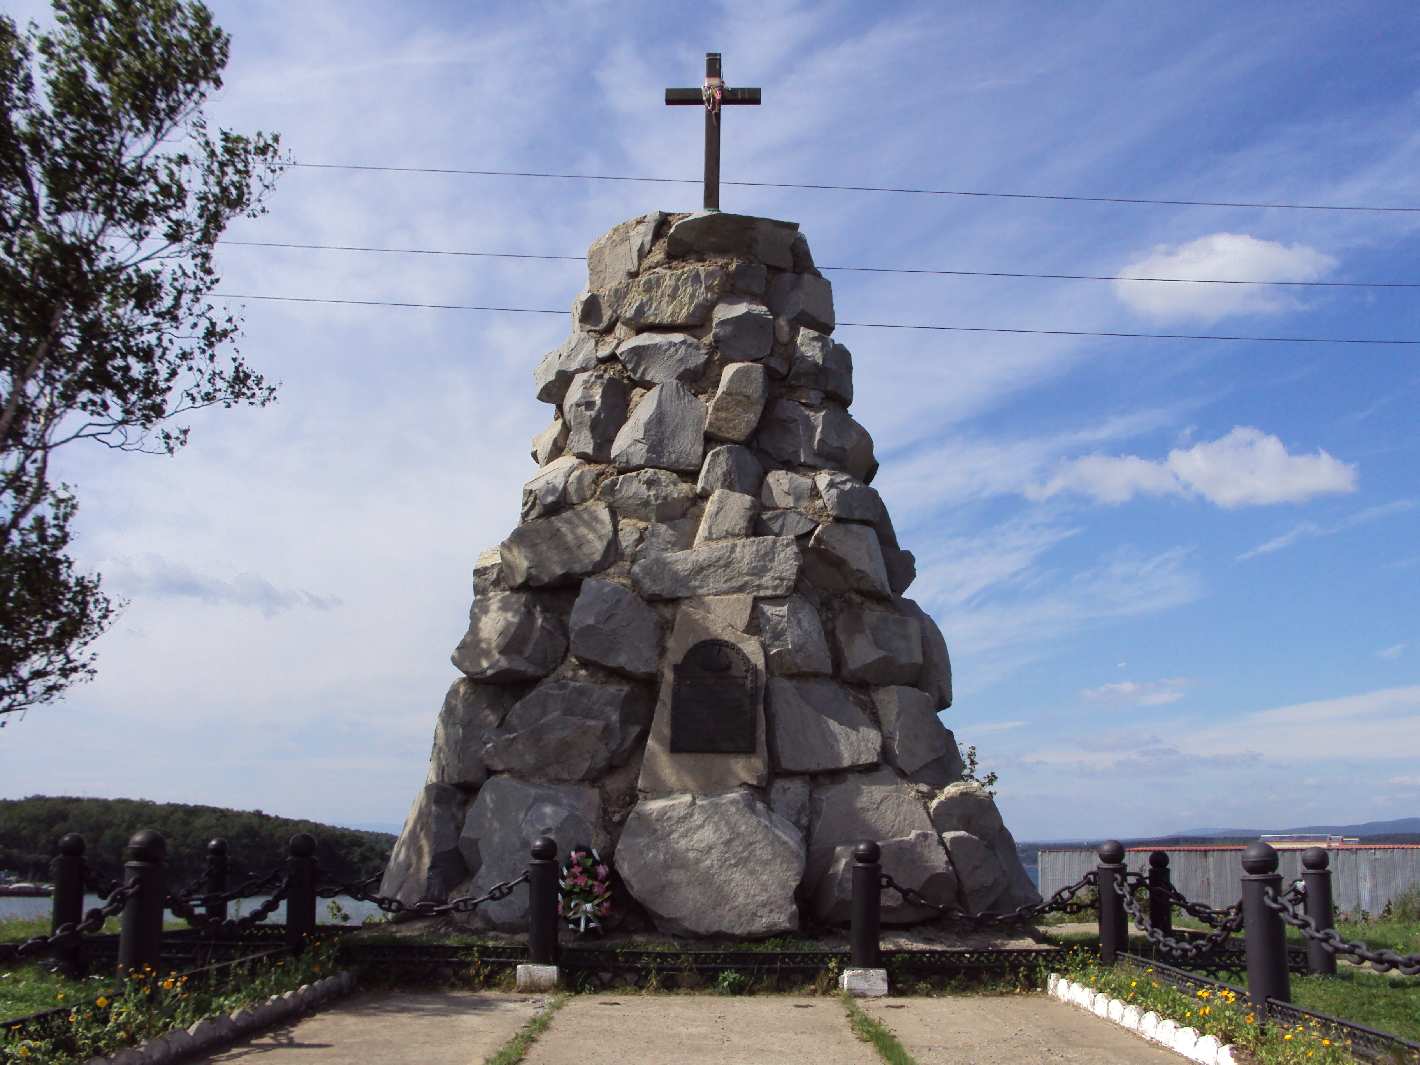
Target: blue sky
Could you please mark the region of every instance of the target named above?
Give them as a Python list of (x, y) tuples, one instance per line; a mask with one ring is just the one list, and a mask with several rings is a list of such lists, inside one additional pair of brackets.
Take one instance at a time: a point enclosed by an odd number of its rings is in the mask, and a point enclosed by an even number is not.
[[(1000, 778), (999, 803), (1018, 838), (1130, 835), (1222, 824), (1265, 826), (1412, 816), (1420, 811), (1420, 348), (934, 333), (841, 327), (856, 364), (855, 414), (877, 439), (882, 491), (920, 571), (913, 593), (938, 619), (953, 653), (958, 701), (943, 718)], [(728, 83), (762, 85), (765, 105), (726, 116), (725, 178), (1177, 199), (1420, 206), (1420, 13), (1413, 5), (861, 4), (214, 3), (234, 42), (228, 79), (208, 114), (231, 128), (278, 130), (297, 161), (698, 177), (702, 144), (698, 113), (661, 105), (664, 86), (697, 84), (705, 50), (722, 50)], [(232, 805), (344, 823), (398, 824), (419, 784), (469, 602), (472, 561), (515, 525), (529, 439), (550, 417), (532, 395), (531, 368), (569, 329), (559, 317), (247, 302), (242, 353), (283, 386), (277, 406), (195, 416), (191, 444), (173, 460), (72, 448), (60, 469), (80, 497), (78, 557), (132, 604), (99, 646), (99, 679), (0, 732), (4, 795), (78, 793)], [(821, 265), (1318, 281), (1420, 281), (1420, 214), (1181, 207), (725, 187), (725, 209), (799, 221)], [(1265, 287), (832, 273), (839, 320), (1278, 336), (1420, 338), (1420, 289)], [(261, 220), (233, 227), (233, 239), (580, 255), (597, 235), (635, 213), (696, 208), (697, 186), (289, 169)], [(539, 307), (567, 307), (584, 282), (581, 264), (232, 247), (221, 252), (224, 292)]]

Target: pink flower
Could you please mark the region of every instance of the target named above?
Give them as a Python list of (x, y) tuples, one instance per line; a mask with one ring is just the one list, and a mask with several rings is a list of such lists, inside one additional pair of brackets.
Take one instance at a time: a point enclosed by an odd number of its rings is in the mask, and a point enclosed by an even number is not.
[(598, 879), (605, 880), (609, 874), (609, 868), (604, 864), (600, 864), (596, 866), (595, 872)]
[(573, 850), (570, 856), (573, 862), (578, 862), (585, 856), (585, 852)]

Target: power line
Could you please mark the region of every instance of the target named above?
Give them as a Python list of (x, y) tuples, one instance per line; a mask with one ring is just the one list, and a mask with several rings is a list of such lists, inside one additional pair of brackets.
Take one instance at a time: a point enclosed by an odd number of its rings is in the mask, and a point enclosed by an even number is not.
[[(1420, 288), (1420, 281), (1382, 281), (1350, 282), (1214, 279), (1079, 274), (856, 266), (823, 266), (817, 269), (829, 271), (1027, 279), (1122, 281), (1166, 283), (1352, 288)], [(587, 256), (580, 256), (414, 248), (401, 248), (285, 242), (224, 240), (220, 244), (255, 247), (371, 253), (381, 253), (533, 260), (585, 262)]]
[[(858, 322), (837, 322), (840, 327), (1007, 334), (1208, 341), (1409, 346), (1420, 346), (1420, 339), (1394, 339), (1168, 334), (1131, 332), (894, 323)], [(212, 293), (214, 298), (237, 300), (244, 299), (283, 302), (349, 305), (553, 315), (567, 315), (567, 310), (474, 305), (424, 303), (414, 302), (220, 293)]]
[[(1420, 207), (1406, 206), (1345, 205), (1278, 202), (1173, 199), (1112, 196), (1094, 196), (906, 187), (728, 180), (721, 180), (722, 185), (759, 188), (888, 193), (948, 197), (960, 197), (1159, 206), (1181, 206), (1347, 212), (1420, 213)], [(302, 168), (470, 176), (482, 176), (672, 184), (701, 184), (703, 179), (552, 172), (295, 162), (285, 165)]]

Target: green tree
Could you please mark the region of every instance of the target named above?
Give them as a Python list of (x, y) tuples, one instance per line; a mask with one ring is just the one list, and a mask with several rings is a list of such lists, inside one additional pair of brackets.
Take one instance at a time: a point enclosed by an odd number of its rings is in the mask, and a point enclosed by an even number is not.
[(191, 0), (54, 0), (55, 26), (47, 31), (0, 15), (0, 716), (54, 699), (71, 684), (94, 676), (91, 642), (111, 624), (118, 608), (101, 589), (101, 576), (78, 573), (67, 551), (77, 502), (71, 486), (51, 480), (50, 459), (56, 448), (83, 439), (117, 449), (171, 454), (186, 443), (189, 430), (172, 420), (199, 407), (268, 404), (276, 392), (234, 349), (239, 322), (207, 300), (219, 280), (213, 265), (213, 247), (232, 218), (257, 216), (281, 169), (278, 135), (209, 131), (201, 107), (221, 83), (231, 41), (202, 4)]

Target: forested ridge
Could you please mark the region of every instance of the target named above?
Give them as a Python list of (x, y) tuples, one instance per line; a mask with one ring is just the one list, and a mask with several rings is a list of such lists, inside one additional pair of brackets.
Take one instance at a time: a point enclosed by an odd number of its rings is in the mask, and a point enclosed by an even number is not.
[(133, 833), (146, 827), (160, 831), (168, 839), (168, 883), (180, 886), (194, 880), (204, 869), (207, 843), (218, 836), (228, 841), (232, 879), (251, 873), (264, 873), (285, 860), (290, 836), (305, 831), (317, 839), (317, 857), (324, 877), (347, 881), (382, 868), (394, 843), (395, 836), (273, 816), (258, 810), (247, 811), (191, 804), (159, 803), (146, 800), (34, 796), (16, 800), (0, 800), (0, 868), (27, 878), (48, 879), (49, 860), (57, 853), (57, 841), (68, 832), (77, 832), (85, 839), (87, 860), (104, 876), (119, 877), (123, 862), (123, 848)]

